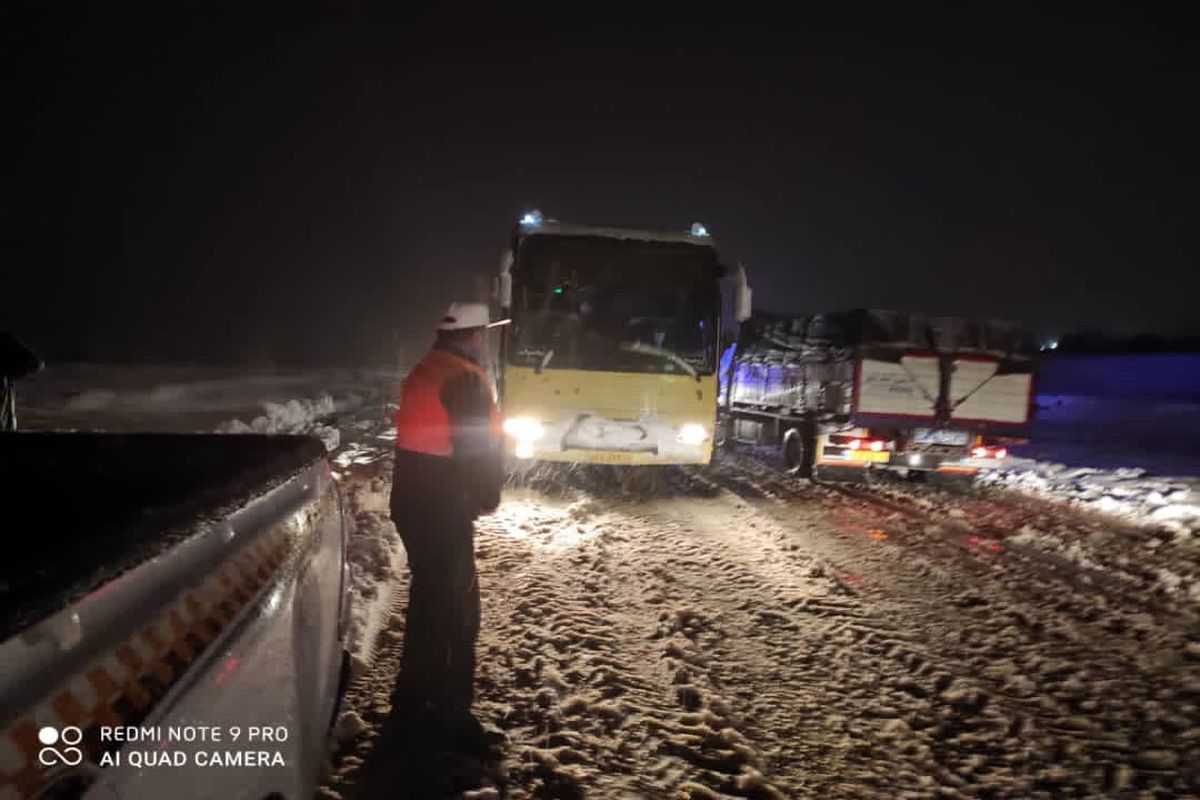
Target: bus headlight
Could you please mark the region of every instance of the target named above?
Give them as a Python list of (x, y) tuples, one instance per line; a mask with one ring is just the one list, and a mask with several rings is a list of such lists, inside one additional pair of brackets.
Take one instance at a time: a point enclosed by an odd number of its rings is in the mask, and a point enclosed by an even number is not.
[(519, 459), (529, 459), (533, 457), (534, 453), (534, 449), (532, 444), (528, 442), (518, 442), (515, 447), (515, 456)]
[(679, 429), (678, 439), (682, 444), (695, 446), (701, 444), (708, 439), (709, 434), (703, 425), (695, 423), (686, 423)]
[(529, 443), (541, 439), (545, 434), (545, 428), (537, 419), (530, 417), (515, 417), (506, 419), (503, 424), (503, 429), (506, 434), (519, 442)]

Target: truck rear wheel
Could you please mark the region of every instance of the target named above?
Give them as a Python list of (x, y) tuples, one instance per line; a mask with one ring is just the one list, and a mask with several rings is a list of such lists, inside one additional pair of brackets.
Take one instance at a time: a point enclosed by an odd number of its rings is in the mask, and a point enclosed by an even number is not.
[(812, 476), (815, 451), (815, 437), (806, 435), (803, 428), (791, 428), (784, 435), (782, 449), (783, 461), (787, 470), (801, 477), (807, 478)]

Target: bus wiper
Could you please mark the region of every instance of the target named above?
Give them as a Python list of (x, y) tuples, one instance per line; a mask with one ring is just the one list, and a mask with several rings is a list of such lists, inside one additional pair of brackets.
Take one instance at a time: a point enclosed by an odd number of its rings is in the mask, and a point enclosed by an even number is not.
[(695, 367), (678, 354), (670, 350), (640, 342), (627, 342), (618, 345), (623, 351), (647, 355), (658, 356), (669, 360), (679, 366), (692, 377), (698, 380), (699, 376)]

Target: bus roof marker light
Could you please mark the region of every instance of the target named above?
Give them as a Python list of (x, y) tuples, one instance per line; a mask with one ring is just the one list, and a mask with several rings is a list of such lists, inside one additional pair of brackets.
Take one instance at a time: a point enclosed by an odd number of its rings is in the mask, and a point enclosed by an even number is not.
[(701, 222), (694, 222), (691, 227), (690, 232), (692, 236), (699, 237), (707, 237), (710, 235), (706, 227)]
[(520, 224), (524, 227), (537, 227), (541, 225), (544, 220), (542, 213), (537, 208), (524, 213), (520, 219)]

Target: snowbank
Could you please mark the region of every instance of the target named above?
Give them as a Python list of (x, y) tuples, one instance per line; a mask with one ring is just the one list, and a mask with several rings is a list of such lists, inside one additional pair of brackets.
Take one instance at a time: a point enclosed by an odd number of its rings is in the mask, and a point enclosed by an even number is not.
[(306, 399), (294, 399), (284, 403), (266, 402), (262, 404), (265, 413), (255, 418), (249, 424), (235, 418), (220, 424), (215, 431), (221, 433), (267, 433), (312, 434), (320, 437), (329, 451), (337, 449), (340, 443), (341, 435), (337, 428), (323, 422), (336, 413), (338, 409), (331, 396), (325, 395), (316, 400)]
[(361, 675), (373, 661), (378, 637), (391, 615), (396, 586), (403, 571), (405, 560), (402, 544), (388, 513), (390, 482), (385, 476), (386, 472), (376, 472), (373, 477), (359, 471), (352, 471), (340, 480), (347, 539), (347, 559), (350, 573), (348, 633), (347, 647), (352, 656), (355, 675)]
[(390, 612), (393, 599), (393, 584), (403, 566), (403, 550), (394, 526), (384, 512), (347, 508), (353, 515), (347, 515), (348, 539), (347, 553), (350, 571), (350, 614), (347, 646), (354, 661), (355, 673), (360, 674), (371, 663), (376, 639)]
[(1148, 476), (1145, 470), (1125, 468), (1109, 470), (1065, 466), (1057, 463), (1015, 461), (1009, 468), (983, 474), (977, 480), (981, 485), (1002, 487), (1059, 500), (1094, 511), (1116, 516), (1137, 525), (1150, 526), (1169, 531), (1177, 537), (1195, 537), (1200, 534), (1200, 478), (1173, 478)]

